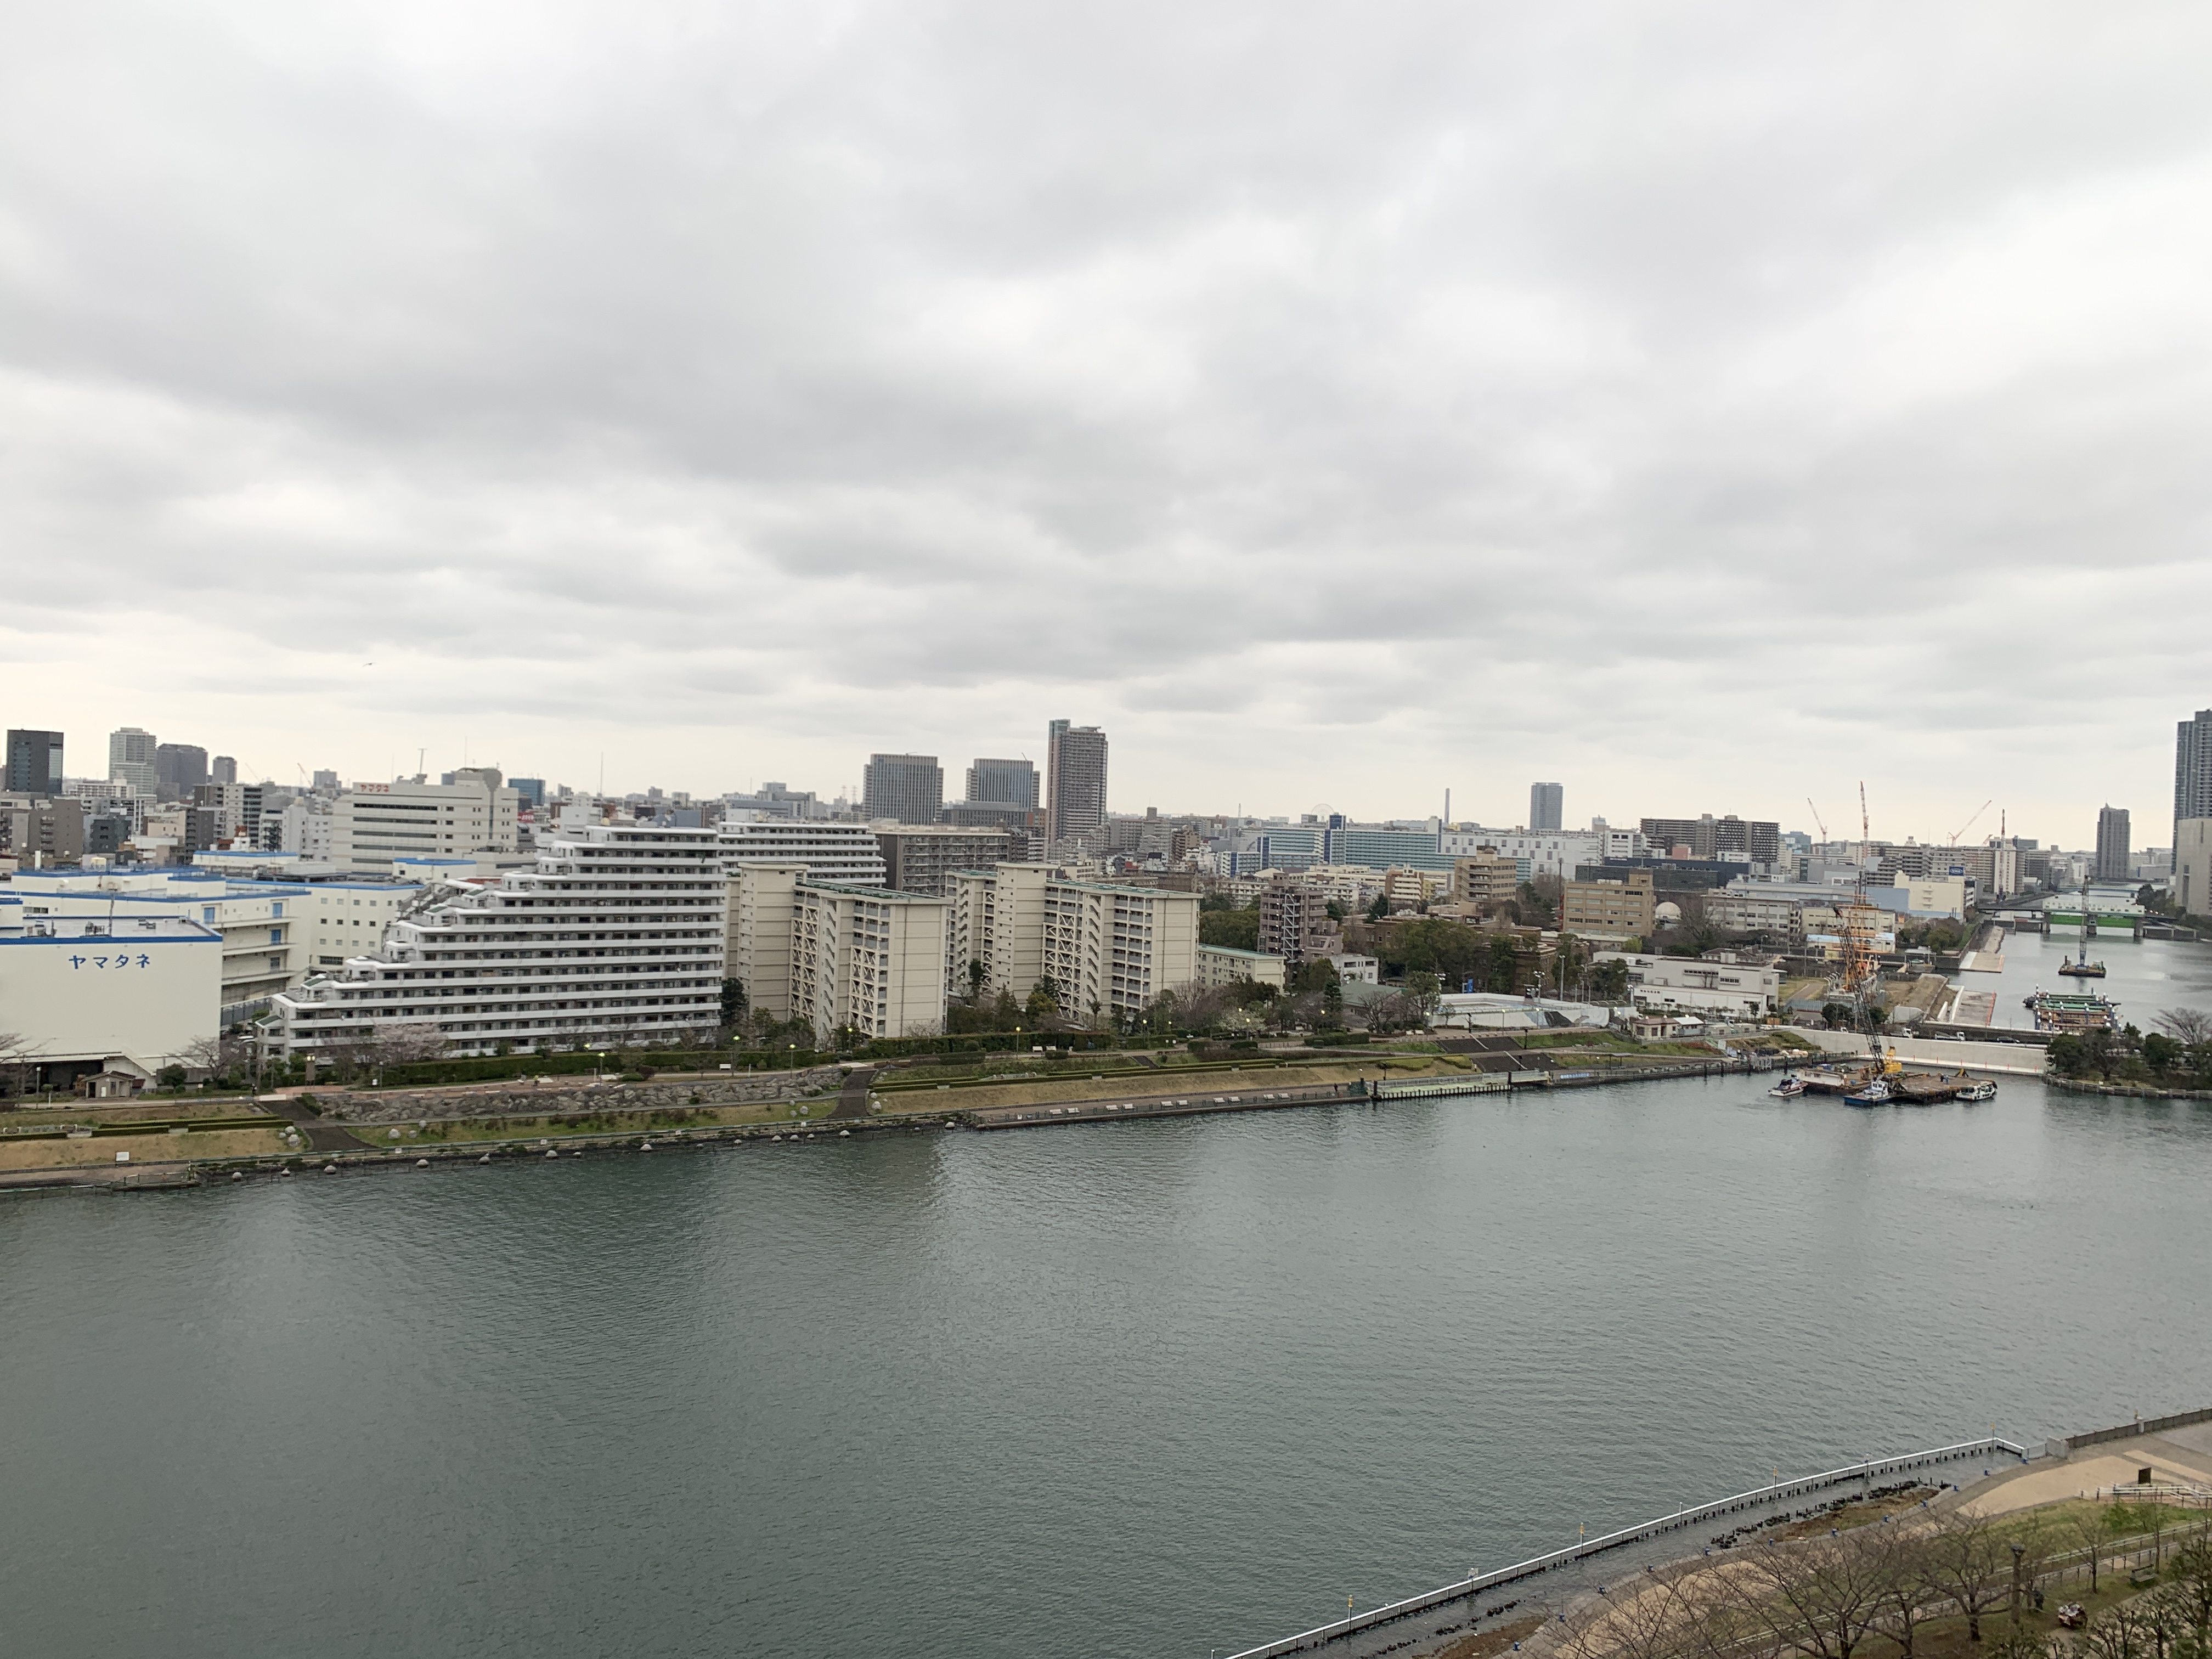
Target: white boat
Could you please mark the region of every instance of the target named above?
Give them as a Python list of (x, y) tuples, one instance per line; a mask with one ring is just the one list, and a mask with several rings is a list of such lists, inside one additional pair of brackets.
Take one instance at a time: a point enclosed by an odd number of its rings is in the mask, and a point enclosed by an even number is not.
[(1778, 1084), (1768, 1091), (1771, 1097), (1784, 1099), (1795, 1098), (1807, 1092), (1807, 1083), (1793, 1073), (1786, 1075)]
[(1996, 1098), (1997, 1087), (1995, 1082), (1988, 1079), (1979, 1079), (1963, 1091), (1955, 1098), (1966, 1102), (1984, 1102)]
[(1847, 1104), (1867, 1105), (1887, 1103), (1893, 1098), (1889, 1084), (1877, 1077), (1861, 1088), (1844, 1096)]

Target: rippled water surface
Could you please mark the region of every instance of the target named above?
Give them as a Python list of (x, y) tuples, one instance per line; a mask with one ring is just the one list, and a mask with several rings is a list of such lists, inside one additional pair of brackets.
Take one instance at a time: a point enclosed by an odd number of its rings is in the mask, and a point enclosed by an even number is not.
[(0, 1199), (0, 1650), (40, 1656), (430, 1655), (1206, 1656), (1412, 1590), (1768, 1476), (2002, 1430), (2022, 1439), (2212, 1402), (2212, 1328), (2202, 1284), (2212, 1247), (2212, 1107), (2087, 1099), (2012, 1082), (1990, 1106), (1878, 1111), (1766, 1099), (1757, 1080), (1728, 1079), (1416, 1104), (299, 1179), (164, 1194)]

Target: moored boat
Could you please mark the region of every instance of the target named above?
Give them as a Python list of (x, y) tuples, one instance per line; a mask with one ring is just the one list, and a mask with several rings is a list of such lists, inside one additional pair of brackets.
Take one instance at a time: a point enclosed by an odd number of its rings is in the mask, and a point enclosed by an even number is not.
[(1979, 1079), (1960, 1091), (1956, 1098), (1966, 1102), (1984, 1102), (1996, 1098), (1998, 1087), (1993, 1080)]
[(1807, 1083), (1795, 1073), (1785, 1074), (1779, 1083), (1768, 1091), (1771, 1097), (1784, 1099), (1796, 1098), (1808, 1091)]
[(1888, 1103), (1893, 1096), (1889, 1084), (1881, 1078), (1876, 1078), (1863, 1086), (1843, 1096), (1846, 1103), (1856, 1105), (1871, 1105)]

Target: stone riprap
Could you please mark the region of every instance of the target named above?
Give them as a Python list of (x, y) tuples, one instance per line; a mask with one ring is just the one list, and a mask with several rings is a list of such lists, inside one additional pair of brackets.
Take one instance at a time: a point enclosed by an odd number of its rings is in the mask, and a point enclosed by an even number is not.
[(507, 1084), (374, 1093), (352, 1093), (318, 1097), (324, 1120), (337, 1123), (385, 1123), (463, 1117), (626, 1112), (750, 1104), (796, 1097), (834, 1097), (843, 1078), (837, 1066), (823, 1066), (793, 1072), (603, 1084), (559, 1082)]

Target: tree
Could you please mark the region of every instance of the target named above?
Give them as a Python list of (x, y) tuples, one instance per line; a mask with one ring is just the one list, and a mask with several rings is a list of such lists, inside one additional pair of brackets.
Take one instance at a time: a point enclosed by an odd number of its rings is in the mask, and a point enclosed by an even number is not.
[(1441, 1000), (1441, 985), (1436, 975), (1417, 971), (1407, 974), (1406, 981), (1406, 994), (1413, 999), (1424, 1018), (1436, 1009)]
[(1717, 1610), (1692, 1599), (1682, 1577), (1663, 1577), (1648, 1569), (1646, 1583), (1620, 1595), (1597, 1598), (1569, 1621), (1560, 1644), (1566, 1659), (1691, 1659), (1707, 1651)]
[(1593, 999), (1610, 1006), (1627, 1000), (1629, 980), (1627, 963), (1619, 958), (1595, 963), (1590, 969), (1589, 978), (1589, 994)]
[(443, 1058), (450, 1047), (441, 1029), (433, 1021), (398, 1022), (379, 1030), (374, 1039), (375, 1058), (380, 1064), (402, 1064)]
[(1499, 933), (1492, 936), (1489, 945), (1489, 972), (1492, 989), (1509, 994), (1517, 988), (1520, 956), (1517, 939), (1510, 934)]
[(1366, 908), (1364, 915), (1369, 921), (1379, 921), (1389, 914), (1389, 902), (1384, 895), (1378, 893)]
[(978, 999), (986, 974), (984, 965), (979, 958), (971, 958), (967, 965), (968, 1000), (972, 1004)]
[(1024, 1010), (1030, 1021), (1042, 1021), (1056, 1016), (1060, 1012), (1058, 987), (1051, 978), (1044, 977), (1036, 981), (1027, 998)]
[(1981, 1615), (2005, 1603), (2009, 1593), (2013, 1563), (2009, 1547), (1986, 1518), (1954, 1511), (1942, 1517), (1919, 1540), (1919, 1562), (1929, 1583), (1966, 1615), (1969, 1642), (1981, 1641)]
[(1260, 914), (1256, 905), (1247, 908), (1203, 910), (1200, 914), (1200, 944), (1214, 946), (1245, 950), (1256, 949)]
[(1733, 1607), (1767, 1643), (1818, 1659), (1849, 1659), (1861, 1641), (1875, 1630), (1885, 1613), (1897, 1569), (1896, 1534), (1880, 1528), (1862, 1528), (1850, 1532), (1784, 1544), (1770, 1540), (1749, 1551), (1723, 1577)]
[(743, 1019), (747, 1006), (747, 998), (742, 981), (733, 977), (726, 977), (722, 982), (720, 1000), (720, 1023), (726, 1028), (734, 1027)]
[(2188, 1047), (2194, 1048), (2212, 1041), (2212, 1012), (2189, 1007), (2177, 1007), (2162, 1011), (2155, 1016), (2154, 1022), (2159, 1030)]

